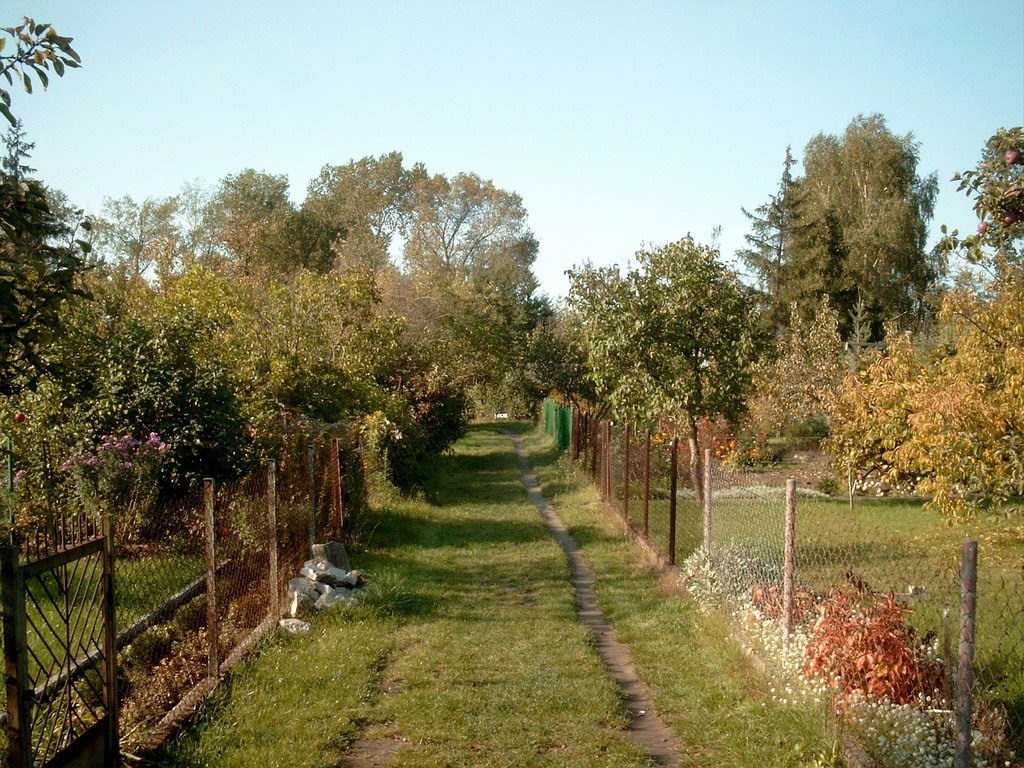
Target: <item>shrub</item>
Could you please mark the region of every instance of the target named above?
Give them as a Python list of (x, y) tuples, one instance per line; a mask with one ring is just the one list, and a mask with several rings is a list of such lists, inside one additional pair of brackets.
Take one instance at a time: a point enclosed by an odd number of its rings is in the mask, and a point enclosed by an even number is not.
[(911, 608), (896, 601), (892, 595), (880, 596), (848, 573), (849, 586), (832, 588), (822, 605), (821, 614), (807, 648), (807, 661), (803, 671), (810, 676), (823, 678), (833, 689), (837, 689), (836, 702), (841, 704), (854, 695), (899, 704), (911, 703), (942, 689), (943, 664), (927, 655), (925, 643), (920, 640), (905, 619)]

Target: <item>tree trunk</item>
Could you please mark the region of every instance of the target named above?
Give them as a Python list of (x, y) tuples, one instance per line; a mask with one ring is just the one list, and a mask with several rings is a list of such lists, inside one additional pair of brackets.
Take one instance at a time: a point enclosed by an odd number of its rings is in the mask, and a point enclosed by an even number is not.
[(688, 418), (688, 433), (687, 438), (690, 455), (689, 464), (691, 485), (696, 496), (698, 508), (702, 508), (704, 491), (703, 484), (703, 459), (698, 440), (698, 427), (695, 419)]

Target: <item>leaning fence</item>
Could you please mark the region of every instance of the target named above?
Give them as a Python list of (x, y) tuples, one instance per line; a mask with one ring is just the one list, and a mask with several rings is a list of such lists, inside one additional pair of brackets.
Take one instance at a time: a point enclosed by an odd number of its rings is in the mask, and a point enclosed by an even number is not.
[(601, 494), (635, 534), (679, 572), (691, 594), (703, 602), (725, 607), (743, 641), (755, 648), (778, 679), (778, 696), (789, 701), (822, 701), (843, 714), (843, 727), (885, 765), (942, 765), (969, 766), (1016, 765), (1024, 753), (1024, 537), (1021, 525), (1013, 520), (987, 521), (966, 531), (949, 527), (914, 499), (837, 499), (781, 475), (734, 466), (707, 451), (697, 458), (702, 467), (694, 488), (686, 445), (658, 430), (599, 421), (574, 411), (570, 441), (573, 457), (589, 470)]
[[(345, 540), (351, 529), (351, 514), (362, 505), (364, 486), (356, 443), (327, 431), (315, 434), (294, 435), (280, 455), (244, 478), (221, 483), (211, 478), (182, 498), (163, 501), (149, 512), (152, 519), (161, 521), (159, 536), (140, 540), (136, 528), (118, 524), (118, 513), (112, 514), (119, 731), (123, 748), (130, 753), (151, 752), (189, 715), (242, 655), (254, 646), (288, 609), (283, 603), (288, 579), (296, 575), (315, 541)], [(20, 529), (20, 557), (27, 561), (45, 552), (59, 551), (65, 543), (60, 528), (75, 517), (57, 513), (46, 525)], [(32, 626), (51, 626), (47, 598), (28, 603), (42, 618), (29, 624), (29, 658), (49, 658), (45, 638), (31, 631)], [(80, 713), (84, 707), (73, 704), (68, 710)], [(0, 736), (0, 752), (8, 749)]]

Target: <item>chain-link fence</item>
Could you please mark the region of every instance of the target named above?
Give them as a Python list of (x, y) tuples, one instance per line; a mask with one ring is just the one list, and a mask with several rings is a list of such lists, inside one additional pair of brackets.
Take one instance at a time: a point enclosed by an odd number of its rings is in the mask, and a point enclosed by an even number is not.
[[(114, 571), (121, 735), (130, 750), (152, 748), (168, 732), (180, 709), (194, 708), (239, 657), (254, 645), (288, 608), (284, 603), (288, 579), (297, 575), (313, 543), (333, 540), (348, 541), (365, 505), (365, 485), (357, 438), (346, 429), (315, 431), (295, 430), (287, 435), (278, 458), (264, 465), (245, 478), (219, 483), (212, 479), (179, 498), (154, 501), (134, 517), (114, 515)], [(86, 510), (66, 499), (78, 512), (72, 515), (44, 512), (15, 522), (23, 557), (33, 557), (33, 552), (58, 549), (69, 525), (92, 527), (75, 533), (76, 539), (100, 534)], [(61, 507), (59, 495), (52, 499), (53, 510)]]
[(834, 498), (776, 473), (750, 471), (721, 461), (707, 452), (694, 458), (683, 443), (656, 429), (635, 429), (574, 414), (573, 454), (590, 470), (603, 498), (670, 564), (678, 564), (690, 593), (703, 602), (725, 606), (746, 643), (756, 646), (779, 677), (779, 698), (824, 700), (845, 713), (847, 727), (888, 765), (946, 764), (955, 756), (957, 765), (1013, 765), (1024, 752), (1024, 549), (1019, 523), (985, 522), (966, 532), (977, 546), (977, 569), (967, 568), (963, 530), (953, 529), (914, 499)]

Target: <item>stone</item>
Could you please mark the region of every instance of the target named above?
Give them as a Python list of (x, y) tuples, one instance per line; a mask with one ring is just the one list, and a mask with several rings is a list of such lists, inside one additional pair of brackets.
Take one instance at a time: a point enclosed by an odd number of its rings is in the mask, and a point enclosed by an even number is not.
[(314, 606), (317, 609), (328, 609), (340, 604), (345, 604), (350, 600), (349, 591), (340, 587), (339, 589), (331, 589), (317, 600)]
[(299, 577), (288, 580), (288, 589), (289, 593), (299, 593), (304, 594), (314, 600), (320, 593), (316, 588), (316, 583), (305, 577)]
[(310, 624), (301, 620), (293, 618), (284, 618), (279, 621), (279, 626), (287, 633), (293, 635), (304, 635), (310, 633), (312, 628)]
[(315, 598), (305, 593), (299, 592), (292, 592), (290, 595), (290, 607), (289, 611), (292, 618), (296, 617), (300, 610), (305, 607), (314, 605), (316, 599), (318, 599), (319, 595)]
[(334, 587), (348, 584), (348, 572), (329, 566), (325, 568), (317, 567), (314, 571), (314, 579), (318, 582)]
[(332, 541), (320, 544), (314, 544), (312, 547), (312, 555), (315, 560), (326, 561), (329, 565), (346, 572), (351, 568), (346, 548), (343, 544), (337, 541)]

